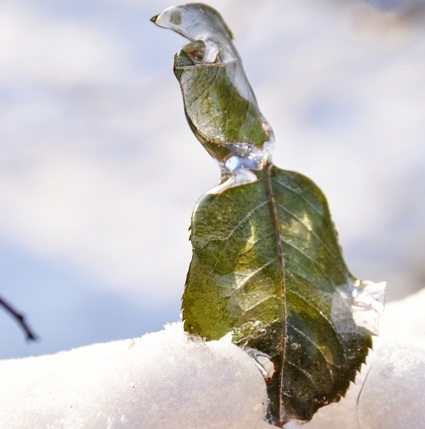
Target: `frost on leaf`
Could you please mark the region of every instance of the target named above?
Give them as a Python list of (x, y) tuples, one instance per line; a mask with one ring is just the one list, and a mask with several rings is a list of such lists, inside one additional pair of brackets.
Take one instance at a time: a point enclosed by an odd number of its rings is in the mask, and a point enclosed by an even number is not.
[(218, 12), (206, 5), (194, 3), (167, 9), (152, 20), (160, 26), (174, 30), (191, 41), (175, 55), (174, 70), (182, 89), (185, 111), (191, 129), (209, 153), (220, 164), (222, 176), (220, 184), (201, 198), (193, 213), (191, 227), (192, 257), (183, 297), (183, 318), (186, 331), (211, 340), (231, 334), (233, 342), (243, 348), (251, 355), (266, 380), (269, 400), (268, 420), (279, 428), (291, 420), (309, 421), (320, 406), (337, 401), (344, 395), (366, 357), (372, 344), (371, 335), (376, 331), (376, 322), (382, 309), (383, 285), (357, 280), (349, 271), (344, 261), (325, 197), (319, 188), (308, 178), (298, 173), (279, 169), (271, 163), (271, 153), (274, 145), (273, 132), (260, 112), (254, 95), (244, 72), (240, 58), (232, 43), (232, 34)]

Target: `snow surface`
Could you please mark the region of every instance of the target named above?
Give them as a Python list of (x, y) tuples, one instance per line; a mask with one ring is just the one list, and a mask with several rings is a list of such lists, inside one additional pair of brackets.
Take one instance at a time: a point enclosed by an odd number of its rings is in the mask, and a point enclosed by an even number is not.
[(119, 341), (88, 346), (57, 354), (1, 362), (0, 371), (2, 382), (0, 389), (0, 428), (60, 429), (149, 428), (237, 428), (256, 429), (261, 428), (266, 397), (263, 379), (249, 357), (240, 349), (227, 341), (206, 342), (189, 340), (183, 332), (181, 323), (176, 323), (157, 333), (144, 335), (141, 339)]
[[(251, 429), (272, 428), (264, 420), (266, 397), (264, 382), (252, 359), (225, 337), (219, 341), (205, 342), (189, 338), (183, 331), (181, 322), (165, 326), (164, 330), (135, 339), (93, 345), (55, 354), (29, 358), (0, 361), (0, 427), (11, 429), (25, 428), (40, 429), (131, 429), (162, 429), (166, 428), (187, 429)], [(310, 423), (303, 425), (307, 429), (416, 429), (422, 427), (425, 419), (425, 317), (422, 310), (425, 304), (425, 289), (415, 295), (388, 305), (382, 320), (381, 335), (375, 343), (375, 350), (356, 382), (344, 400), (321, 409)], [(297, 428), (297, 423), (290, 423), (287, 428)]]

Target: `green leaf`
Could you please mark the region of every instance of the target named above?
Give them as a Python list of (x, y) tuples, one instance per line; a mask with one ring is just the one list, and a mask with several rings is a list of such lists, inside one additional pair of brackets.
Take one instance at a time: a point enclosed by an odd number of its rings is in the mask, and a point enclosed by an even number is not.
[(152, 19), (160, 26), (174, 30), (192, 41), (175, 55), (174, 70), (181, 86), (187, 119), (195, 135), (220, 165), (222, 173), (221, 183), (201, 198), (194, 210), (191, 227), (193, 254), (183, 297), (183, 315), (185, 331), (212, 340), (231, 334), (233, 342), (243, 348), (252, 356), (266, 380), (269, 399), (268, 417), (270, 422), (281, 427), (291, 419), (309, 421), (319, 407), (342, 398), (367, 355), (377, 318), (382, 308), (383, 285), (357, 280), (350, 273), (345, 263), (324, 195), (312, 181), (298, 173), (278, 169), (271, 163), (271, 153), (274, 145), (273, 132), (259, 110), (255, 97), (243, 70), (240, 58), (231, 41), (231, 33), (219, 14), (213, 9), (198, 2), (168, 9)]
[(211, 340), (220, 338), (231, 331), (235, 344), (265, 353), (274, 365), (274, 372), (267, 384), (270, 401), (269, 413), (271, 421), (280, 425), (291, 419), (309, 420), (318, 408), (340, 398), (344, 394), (371, 347), (371, 333), (353, 320), (353, 292), (357, 287), (344, 262), (325, 198), (319, 188), (306, 177), (294, 172), (284, 171), (272, 166), (266, 166), (258, 175), (258, 181), (227, 189), (220, 193), (205, 195), (197, 205), (192, 218), (191, 236), (193, 254), (183, 298), (183, 316), (186, 330)]

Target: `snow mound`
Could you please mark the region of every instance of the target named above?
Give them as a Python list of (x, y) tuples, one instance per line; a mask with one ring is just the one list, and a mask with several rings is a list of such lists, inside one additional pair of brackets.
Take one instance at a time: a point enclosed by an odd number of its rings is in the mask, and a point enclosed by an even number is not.
[[(267, 401), (264, 381), (251, 358), (225, 338), (219, 341), (205, 342), (189, 338), (183, 331), (182, 323), (175, 323), (158, 332), (136, 339), (93, 345), (53, 355), (0, 361), (0, 428), (17, 429), (251, 429), (272, 429), (263, 419)], [(404, 300), (388, 305), (381, 322), (381, 336), (375, 340), (375, 348), (362, 372), (343, 400), (323, 408), (302, 429), (416, 429), (422, 427), (425, 417), (425, 327), (425, 290)], [(296, 423), (287, 424), (287, 429), (301, 427)]]
[(207, 342), (192, 340), (183, 332), (181, 323), (169, 325), (162, 331), (146, 335), (139, 339), (92, 345), (61, 353), (32, 358), (0, 361), (0, 427), (11, 429), (167, 429), (171, 428), (182, 429), (196, 428), (209, 429), (229, 428), (258, 429), (269, 426), (263, 422), (266, 393), (263, 379), (250, 358), (241, 350), (226, 340)]

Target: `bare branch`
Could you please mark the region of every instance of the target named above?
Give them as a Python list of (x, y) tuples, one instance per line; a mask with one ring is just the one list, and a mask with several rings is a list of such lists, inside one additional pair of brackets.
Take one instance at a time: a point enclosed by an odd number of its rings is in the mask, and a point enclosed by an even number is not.
[(16, 310), (7, 302), (2, 298), (0, 296), (0, 306), (2, 306), (17, 322), (25, 333), (27, 341), (36, 341), (38, 340), (38, 336), (33, 332), (27, 323), (24, 315), (20, 313)]

